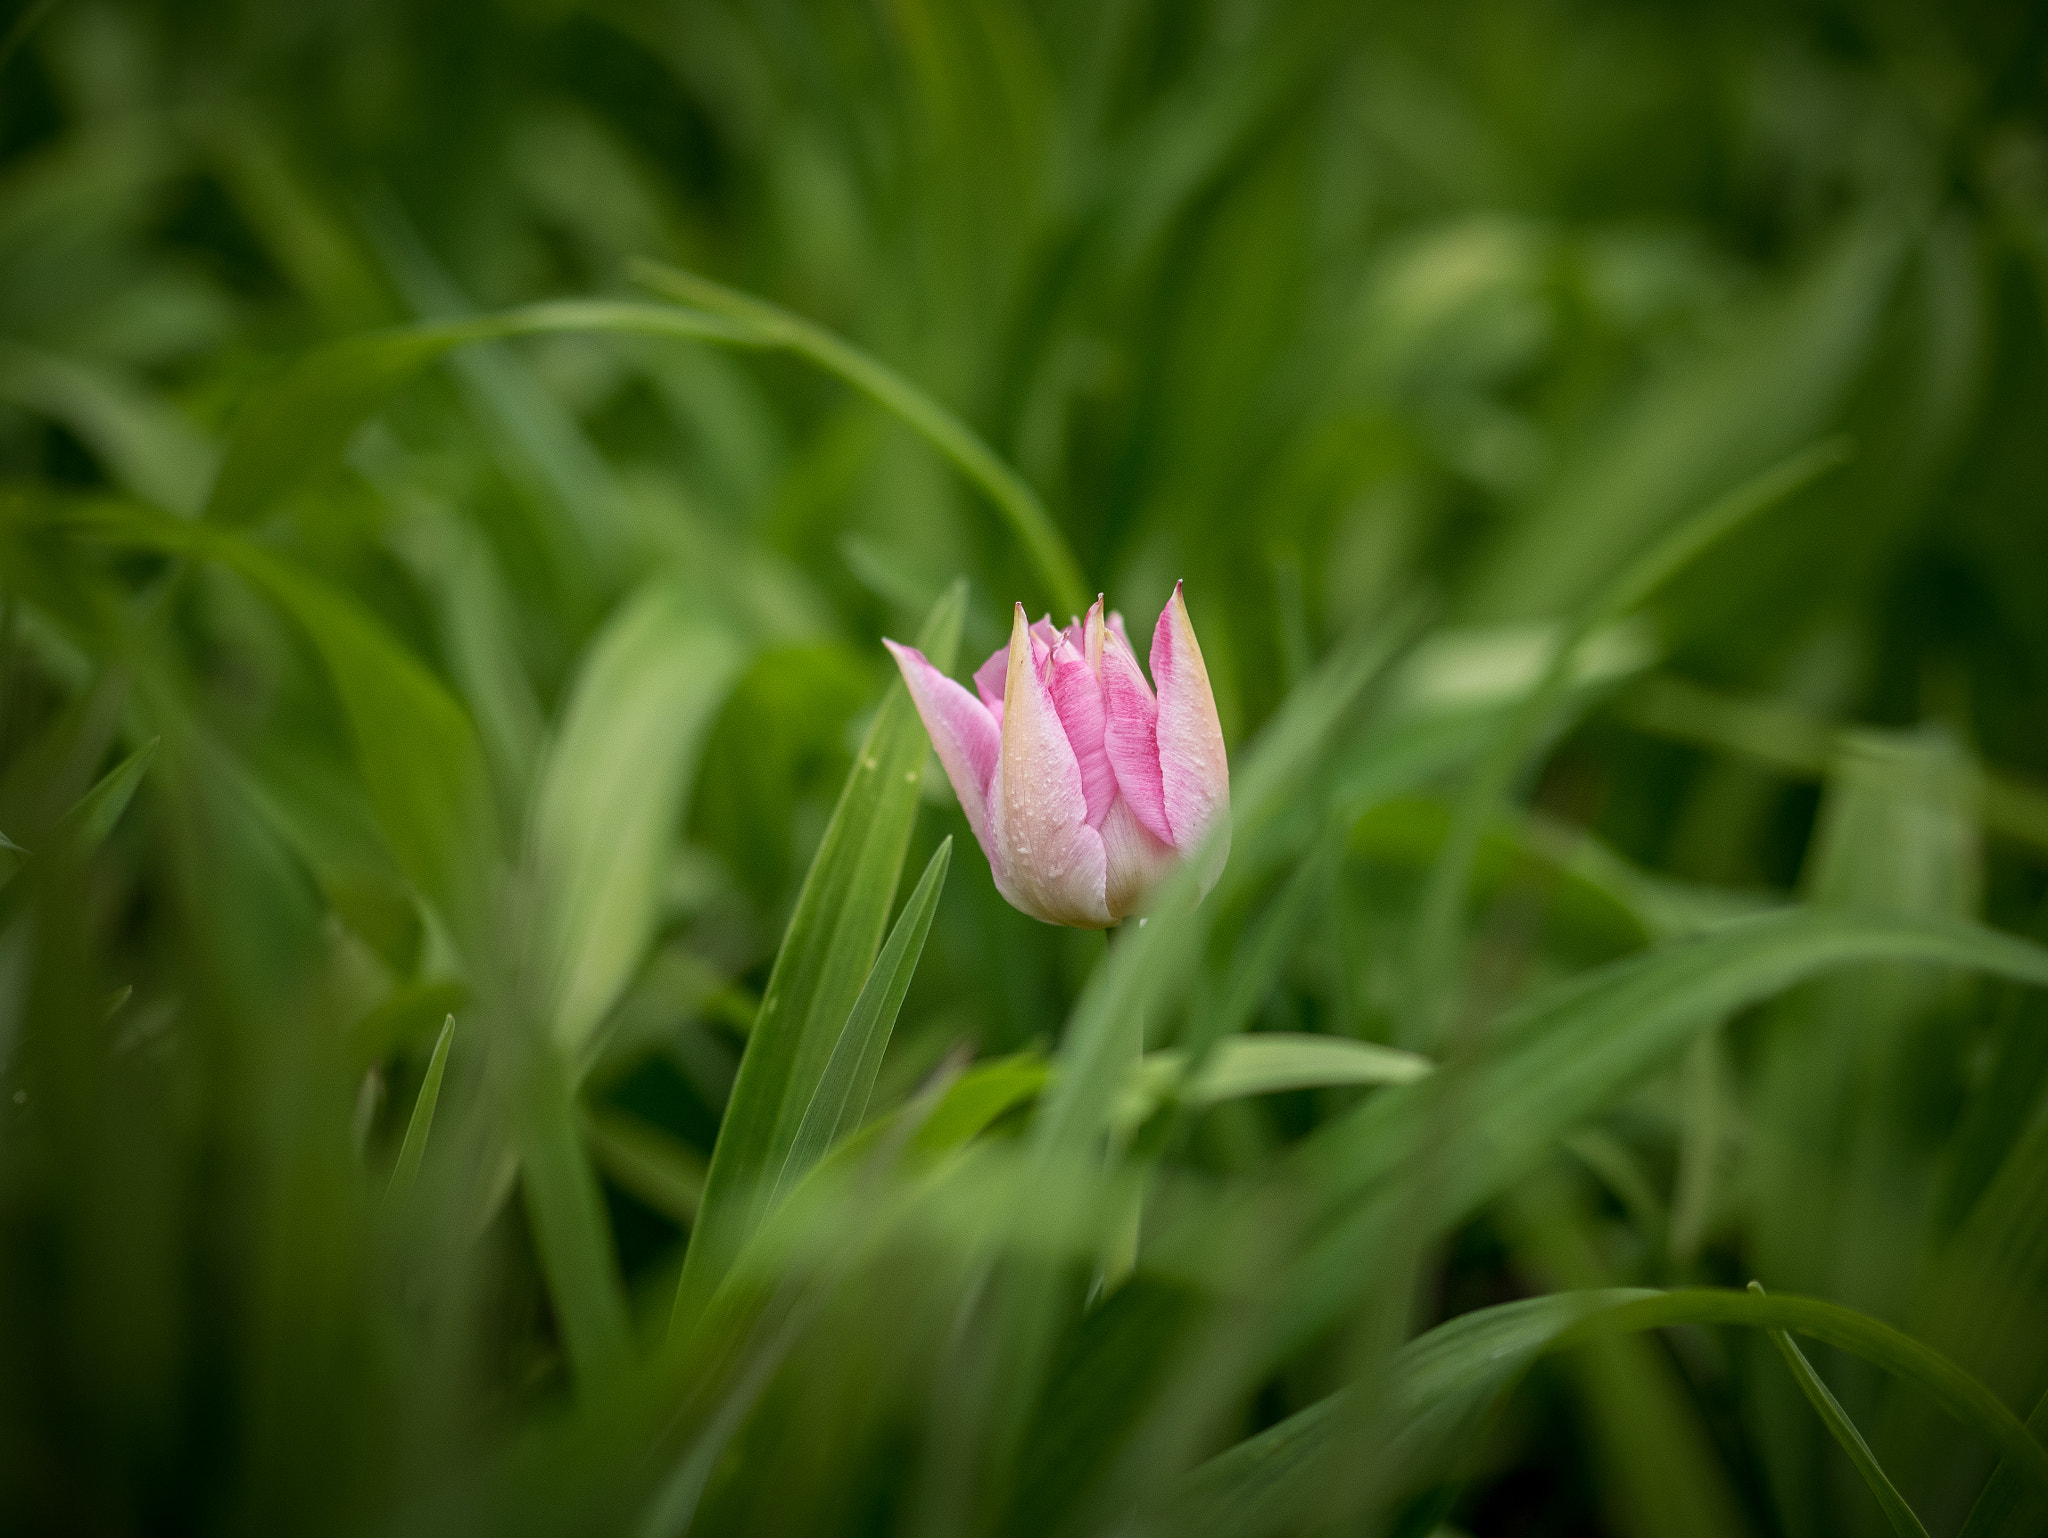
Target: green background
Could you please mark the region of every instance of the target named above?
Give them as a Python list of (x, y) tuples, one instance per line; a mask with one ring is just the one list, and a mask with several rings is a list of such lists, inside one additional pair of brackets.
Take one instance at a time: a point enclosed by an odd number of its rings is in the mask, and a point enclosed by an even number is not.
[[(2048, 7), (2013, 5), (912, 0), (54, 2), (0, 24), (0, 1187), (0, 1525), (27, 1531), (953, 1532), (1884, 1533), (1888, 1519), (1762, 1332), (1724, 1327), (1612, 1336), (1547, 1357), (1513, 1393), (1463, 1367), (1477, 1410), (1430, 1441), (1402, 1341), (1475, 1308), (1569, 1289), (1764, 1285), (1854, 1309), (1935, 1347), (2024, 1421), (2048, 1389), (2048, 1036), (2037, 950), (2048, 880)], [(1142, 636), (1182, 579), (1232, 754), (1241, 828), (1223, 886), (1147, 949), (1038, 924), (1004, 905), (936, 767), (842, 814), (867, 863), (797, 899), (863, 741), (923, 759), (879, 640), (957, 624), (959, 677), (1005, 639), (1012, 601), (1064, 610), (1101, 589)], [(740, 1299), (669, 1332), (684, 1249), (750, 1031), (769, 1118), (800, 1113), (895, 910), (946, 836), (954, 850), (870, 1103), (889, 1172), (796, 1204)], [(1139, 1019), (1155, 1051), (1249, 1030), (1381, 1042), (1456, 1068), (1442, 1094), (1334, 1082), (1132, 1112), (1099, 1158)], [(1812, 1362), (1928, 1531), (2030, 1532), (2042, 1509), (1971, 1513), (1994, 1452), (1867, 1353), (1806, 1341)], [(1187, 1471), (1351, 1384), (1324, 1449), (1256, 1499)], [(1028, 1078), (956, 1163), (897, 1168), (936, 1096)], [(458, 1022), (418, 1187), (386, 1195), (444, 1017)], [(1148, 1178), (1136, 1274), (1094, 1260), (1131, 1208), (1116, 1171)], [(1670, 964), (1666, 994), (1598, 994), (1629, 967)], [(762, 1007), (784, 934), (790, 993)]]

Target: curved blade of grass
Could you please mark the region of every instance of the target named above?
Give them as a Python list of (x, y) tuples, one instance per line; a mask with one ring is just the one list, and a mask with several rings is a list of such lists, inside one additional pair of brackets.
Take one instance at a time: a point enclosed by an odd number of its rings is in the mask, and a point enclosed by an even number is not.
[(1427, 1044), (1437, 1039), (1447, 1023), (1442, 1012), (1452, 995), (1462, 911), (1483, 833), (1514, 779), (1531, 744), (1541, 735), (1570, 679), (1576, 655), (1586, 637), (1639, 606), (1688, 563), (1744, 523), (1777, 505), (1849, 457), (1845, 441), (1833, 438), (1800, 451), (1748, 481), (1666, 534), (1624, 567), (1572, 621), (1539, 681), (1507, 719), (1500, 735), (1460, 794), (1447, 838), (1432, 870), (1418, 910), (1412, 951), (1416, 998), (1425, 1018), (1418, 1038)]
[(284, 495), (338, 461), (354, 431), (400, 387), (455, 347), (497, 339), (554, 332), (613, 332), (742, 345), (765, 345), (750, 328), (711, 315), (695, 315), (669, 306), (608, 301), (558, 301), (467, 320), (421, 325), (345, 339), (307, 354), (249, 402), (236, 424), (202, 516), (225, 525), (252, 522)]
[(792, 350), (856, 387), (914, 428), (979, 486), (994, 503), (1038, 573), (1058, 613), (1078, 613), (1087, 606), (1086, 589), (1078, 561), (1031, 488), (963, 422), (900, 375), (828, 331), (769, 302), (729, 289), (699, 275), (640, 259), (630, 267), (635, 279), (654, 291), (747, 328), (749, 342)]
[(845, 1023), (785, 1157), (772, 1200), (779, 1200), (804, 1173), (862, 1121), (900, 1007), (920, 958), (947, 872), (952, 844), (950, 835), (940, 843), (899, 917)]
[[(1481, 1310), (1457, 1318), (1403, 1346), (1390, 1363), (1396, 1432), (1378, 1456), (1417, 1487), (1435, 1481), (1468, 1450), (1496, 1399), (1541, 1355), (1599, 1337), (1686, 1324), (1726, 1324), (1802, 1333), (1845, 1349), (1924, 1390), (1959, 1421), (1979, 1432), (2037, 1486), (2048, 1491), (2048, 1452), (1988, 1389), (1939, 1353), (1874, 1318), (1823, 1300), (1706, 1289), (1666, 1293), (1619, 1289), (1587, 1293), (1561, 1293)], [(1283, 1528), (1312, 1500), (1324, 1457), (1343, 1423), (1346, 1393), (1339, 1392), (1196, 1468), (1167, 1503), (1150, 1531), (1247, 1535)]]
[[(745, 1050), (714, 1148), (702, 1206), (679, 1280), (672, 1339), (694, 1320), (761, 1219), (775, 1174), (781, 1170), (845, 1021), (856, 1002), (883, 937), (918, 805), (918, 789), (929, 752), (928, 738), (900, 678), (892, 680), (852, 768), (797, 900)], [(941, 669), (952, 665), (966, 601), (964, 581), (955, 584), (928, 615), (918, 645)]]
[[(1791, 1372), (1800, 1389), (1842, 1449), (1847, 1454), (1900, 1538), (1928, 1538), (1927, 1530), (1887, 1476), (1855, 1424), (1784, 1329), (1768, 1329), (1766, 1333)], [(1748, 1290), (1757, 1297), (1767, 1296), (1759, 1282), (1751, 1280)]]
[(456, 1024), (451, 1013), (446, 1018), (433, 1050), (386, 1194), (386, 1201), (403, 1201), (414, 1186), (425, 1153)]

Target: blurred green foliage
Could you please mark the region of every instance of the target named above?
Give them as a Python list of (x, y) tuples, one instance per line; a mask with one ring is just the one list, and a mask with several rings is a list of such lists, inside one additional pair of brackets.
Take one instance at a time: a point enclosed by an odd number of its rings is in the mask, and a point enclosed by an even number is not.
[[(0, 1527), (56, 1532), (1430, 1533), (2041, 1533), (2048, 1525), (2048, 1051), (2048, 619), (2048, 8), (2029, 5), (912, 0), (54, 1), (0, 18)], [(1222, 885), (1113, 940), (1040, 926), (1002, 903), (877, 641), (888, 633), (973, 665), (1004, 638), (1011, 600), (1071, 607), (1083, 583), (1144, 620), (1183, 577), (1232, 749), (1237, 835)]]

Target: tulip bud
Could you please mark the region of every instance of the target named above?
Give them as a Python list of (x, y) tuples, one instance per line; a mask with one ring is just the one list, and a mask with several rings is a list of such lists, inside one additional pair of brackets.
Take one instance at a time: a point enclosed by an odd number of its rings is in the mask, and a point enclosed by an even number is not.
[[(1002, 895), (1015, 907), (1044, 921), (1086, 928), (1108, 928), (1139, 908), (1147, 892), (1184, 858), (1206, 855), (1198, 880), (1203, 895), (1213, 886), (1229, 850), (1228, 762), (1206, 669), (1178, 584), (1155, 626), (1149, 656), (1155, 691), (1140, 668), (1117, 613), (1105, 619), (1100, 596), (1084, 617), (1057, 631), (1046, 618), (1032, 625), (1017, 604), (1010, 643), (974, 673), (975, 694), (945, 676), (914, 649), (886, 640)], [(1204, 840), (1220, 826), (1212, 848)]]

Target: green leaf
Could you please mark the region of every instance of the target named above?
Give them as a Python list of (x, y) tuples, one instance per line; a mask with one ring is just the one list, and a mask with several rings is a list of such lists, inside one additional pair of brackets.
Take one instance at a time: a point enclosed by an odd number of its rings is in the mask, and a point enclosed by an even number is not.
[[(1900, 1538), (1928, 1538), (1927, 1530), (1894, 1486), (1852, 1420), (1788, 1334), (1783, 1329), (1771, 1329), (1766, 1332), (1811, 1405), (1856, 1468)], [(1761, 1285), (1752, 1279), (1748, 1289), (1759, 1298), (1766, 1295)]]
[[(929, 753), (928, 737), (899, 678), (892, 680), (852, 768), (797, 900), (740, 1066), (713, 1153), (704, 1199), (679, 1280), (676, 1311), (677, 1327), (688, 1328), (762, 1218), (770, 1192), (880, 945), (918, 807), (919, 786)], [(954, 659), (965, 602), (965, 583), (960, 581), (933, 609), (918, 637), (919, 648), (943, 670)]]
[(1057, 1074), (1032, 1131), (1033, 1144), (1051, 1158), (1088, 1147), (1112, 1117), (1131, 1061), (1138, 1056), (1131, 1029), (1189, 976), (1212, 919), (1238, 885), (1256, 879), (1276, 856), (1266, 846), (1297, 806), (1300, 792), (1338, 728), (1345, 724), (1369, 685), (1381, 678), (1408, 640), (1415, 617), (1411, 611), (1342, 649), (1295, 689), (1243, 758), (1232, 787), (1231, 857), (1217, 888), (1198, 906), (1194, 872), (1203, 863), (1200, 854), (1189, 860), (1156, 896), (1153, 915), (1133, 934), (1125, 934), (1091, 975), (1070, 1017), (1060, 1049)]
[(1448, 833), (1431, 873), (1415, 918), (1412, 958), (1420, 1039), (1427, 1045), (1440, 1037), (1447, 1023), (1444, 1014), (1456, 995), (1463, 913), (1484, 834), (1532, 749), (1547, 730), (1569, 686), (1577, 652), (1585, 639), (1632, 611), (1689, 562), (1741, 524), (1780, 504), (1847, 458), (1844, 443), (1832, 440), (1808, 447), (1751, 478), (1652, 541), (1591, 596), (1574, 617), (1540, 678), (1506, 719), (1499, 735), (1460, 793)]
[(352, 1068), (361, 1072), (390, 1053), (423, 1041), (436, 1022), (464, 1008), (469, 1002), (467, 990), (456, 980), (442, 978), (402, 984), (363, 1014), (349, 1029), (347, 1043)]
[(237, 422), (203, 516), (220, 524), (245, 524), (261, 517), (281, 498), (338, 462), (355, 430), (403, 385), (454, 347), (511, 336), (565, 332), (615, 332), (747, 345), (755, 340), (751, 331), (732, 322), (662, 306), (601, 301), (560, 301), (464, 321), (423, 325), (346, 339), (309, 353), (250, 401)]
[(1221, 1039), (1201, 1066), (1178, 1089), (1179, 1098), (1188, 1105), (1203, 1106), (1234, 1098), (1305, 1088), (1411, 1083), (1429, 1073), (1434, 1065), (1421, 1055), (1374, 1043), (1324, 1035), (1264, 1032)]
[(100, 503), (82, 511), (74, 525), (94, 537), (219, 561), (241, 575), (293, 618), (313, 643), (342, 702), (365, 792), (385, 843), (403, 874), (450, 921), (460, 945), (477, 940), (488, 880), (499, 849), (497, 813), (483, 753), (473, 725), (460, 704), (359, 602), (299, 566), (233, 533), (126, 503)]
[(1877, 321), (1908, 249), (1901, 222), (1887, 210), (1847, 221), (1793, 288), (1757, 306), (1712, 353), (1680, 363), (1635, 393), (1629, 413), (1567, 465), (1476, 574), (1471, 601), (1474, 612), (1501, 619), (1565, 612), (1586, 599), (1610, 572), (1617, 552), (1644, 547), (1678, 519), (1828, 429), (1838, 403), (1878, 332)]
[(550, 1029), (568, 1059), (578, 1058), (641, 960), (653, 927), (677, 825), (709, 728), (745, 658), (742, 645), (672, 581), (657, 578), (620, 608), (588, 650), (570, 695), (559, 737), (544, 767), (536, 799), (533, 830), (555, 993)]
[[(1497, 1398), (1570, 1326), (1619, 1304), (1656, 1295), (1640, 1289), (1552, 1294), (1483, 1309), (1454, 1318), (1401, 1347), (1388, 1366), (1385, 1423), (1396, 1430), (1376, 1458), (1419, 1485), (1433, 1480), (1466, 1448), (1476, 1441)], [(1150, 1532), (1245, 1537), (1289, 1527), (1314, 1498), (1320, 1464), (1344, 1425), (1347, 1393), (1331, 1395), (1197, 1467), (1165, 1499)]]
[(952, 844), (950, 835), (940, 843), (897, 921), (845, 1023), (785, 1157), (777, 1183), (777, 1199), (842, 1138), (860, 1125), (900, 1007), (921, 955), (947, 871)]
[(600, 1185), (586, 1155), (567, 1073), (551, 1044), (523, 1020), (504, 1022), (521, 1038), (511, 1043), (511, 1062), (503, 1089), (525, 1204), (541, 1267), (580, 1391), (594, 1398), (623, 1375), (631, 1359), (631, 1328)]
[[(1309, 1334), (1341, 1312), (1350, 1297), (1356, 1257), (1370, 1248), (1395, 1199), (1391, 1187), (1426, 1146), (1441, 1174), (1436, 1220), (1441, 1231), (1501, 1191), (1564, 1134), (1680, 1054), (1697, 1034), (1722, 1018), (1806, 979), (1843, 967), (1886, 962), (1950, 965), (2048, 987), (2048, 950), (2021, 940), (1966, 923), (1831, 910), (1798, 909), (1735, 920), (1587, 973), (1528, 1002), (1495, 1025), (1478, 1053), (1413, 1084), (1391, 1089), (1308, 1138), (1296, 1159), (1323, 1196), (1333, 1229), (1302, 1283), (1315, 1298), (1294, 1313), (1294, 1328)], [(1444, 1126), (1442, 1095), (1456, 1107), (1456, 1128)]]
[(454, 1032), (454, 1018), (451, 1013), (446, 1019), (433, 1050), (386, 1194), (386, 1201), (403, 1201), (413, 1188), (425, 1153)]
[(1086, 589), (1078, 561), (1031, 488), (957, 417), (884, 364), (824, 329), (766, 301), (734, 291), (699, 275), (647, 261), (633, 263), (634, 276), (649, 288), (746, 328), (750, 342), (792, 350), (856, 387), (909, 424), (983, 489), (997, 508), (1037, 572), (1057, 612), (1079, 614), (1087, 605)]
[[(2048, 1453), (1990, 1391), (1937, 1352), (1875, 1319), (1821, 1300), (1709, 1290), (1664, 1293), (1618, 1289), (1555, 1294), (1477, 1311), (1450, 1321), (1402, 1347), (1390, 1363), (1392, 1438), (1375, 1456), (1412, 1488), (1432, 1482), (1470, 1451), (1496, 1398), (1538, 1357), (1591, 1339), (1683, 1324), (1733, 1324), (1796, 1331), (1848, 1350), (1928, 1392), (1949, 1413), (1981, 1434), (2040, 1488), (2048, 1491)], [(1193, 1472), (1166, 1505), (1156, 1531), (1244, 1535), (1270, 1531), (1288, 1524), (1313, 1495), (1322, 1462), (1344, 1422), (1345, 1394), (1340, 1392), (1211, 1460)]]
[(910, 1137), (910, 1150), (921, 1157), (936, 1158), (966, 1145), (1006, 1113), (1042, 1093), (1050, 1072), (1046, 1060), (1034, 1053), (1025, 1053), (977, 1064), (955, 1080)]
[[(2048, 1497), (2030, 1487), (2024, 1477), (2003, 1461), (1995, 1469), (1966, 1520), (1960, 1538), (2026, 1538), (2041, 1531), (2048, 1520)], [(2048, 1393), (2043, 1393), (2026, 1425), (2037, 1440), (2048, 1445)]]
[(497, 814), (482, 750), (470, 720), (451, 694), (356, 601), (287, 561), (245, 542), (215, 534), (207, 545), (293, 616), (311, 638), (330, 674), (347, 716), (364, 785), (386, 842), (405, 875), (448, 918), (460, 941), (472, 940), (483, 911), (485, 884), (498, 848)]
[(197, 508), (213, 471), (214, 449), (205, 436), (174, 408), (111, 368), (76, 357), (53, 355), (0, 341), (0, 397), (61, 423), (94, 452), (112, 480), (155, 506), (186, 516)]
[(151, 764), (161, 739), (153, 736), (114, 767), (71, 808), (64, 818), (66, 829), (78, 852), (83, 853), (98, 847), (111, 833)]

